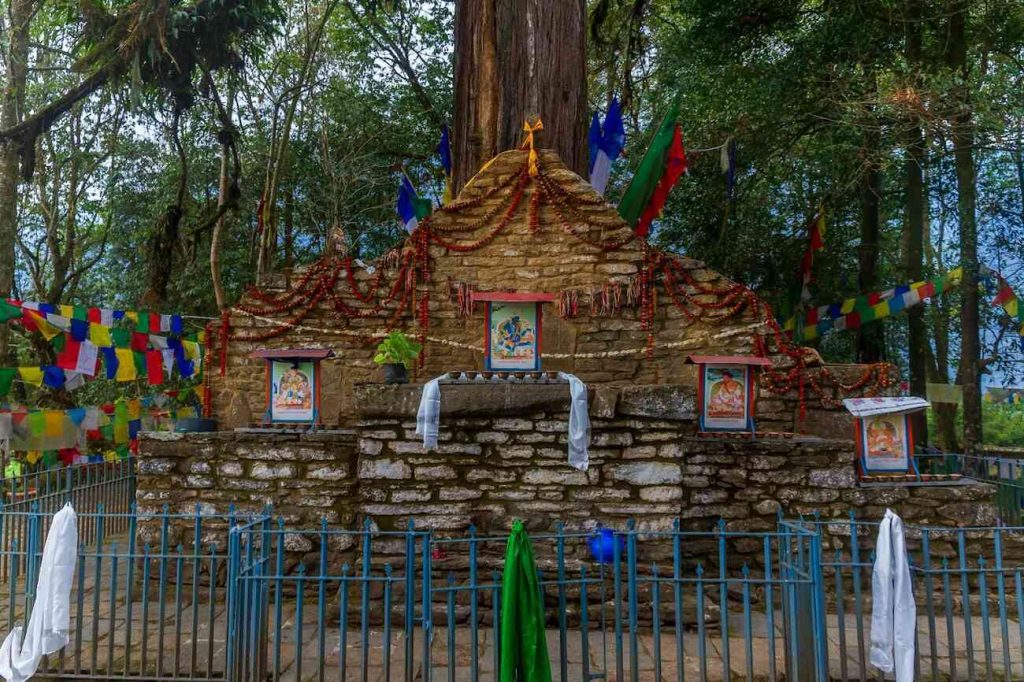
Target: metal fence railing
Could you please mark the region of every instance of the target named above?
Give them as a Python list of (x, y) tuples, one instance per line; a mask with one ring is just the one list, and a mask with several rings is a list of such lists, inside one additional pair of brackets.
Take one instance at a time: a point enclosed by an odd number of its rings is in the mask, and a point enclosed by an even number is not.
[[(502, 567), (507, 538), (502, 534), (440, 534), (416, 530), (380, 531), (370, 523), (358, 529), (294, 528), (266, 511), (250, 514), (116, 513), (103, 509), (79, 513), (80, 523), (97, 529), (91, 542), (80, 544), (72, 591), (70, 645), (44, 662), (40, 674), (67, 679), (205, 680), (402, 680), (406, 682), (474, 682), (496, 679), (501, 666)], [(761, 679), (816, 680), (877, 677), (869, 663), (872, 570), (877, 521), (810, 518), (780, 520), (770, 532), (738, 532), (721, 523), (709, 531), (625, 529), (588, 533), (563, 531), (532, 533), (553, 675), (557, 682)], [(918, 679), (1019, 679), (1024, 677), (1024, 527), (942, 528), (906, 527), (917, 606)], [(38, 508), (28, 511), (0, 510), (0, 524), (26, 530), (0, 549), (0, 625), (25, 623), (34, 603), (42, 549), (52, 514)]]
[[(960, 528), (922, 527), (910, 525), (905, 529), (917, 615), (916, 639), (917, 663), (915, 679), (1021, 679), (1024, 675), (1024, 527)], [(852, 516), (847, 521), (803, 519), (797, 522), (812, 532), (829, 536), (827, 541), (838, 547), (823, 558), (823, 595), (834, 644), (828, 664), (834, 679), (864, 679), (878, 672), (869, 667), (871, 604), (871, 585), (878, 521), (863, 521)]]
[[(229, 557), (226, 546), (203, 541), (210, 527), (234, 526), (250, 517), (238, 515), (172, 514), (167, 511), (155, 516), (111, 512), (101, 507), (93, 512), (77, 511), (79, 525), (96, 529), (90, 542), (81, 541), (73, 580), (70, 609), (70, 643), (56, 655), (44, 659), (38, 674), (62, 679), (203, 680), (223, 679), (228, 642), (225, 614)], [(45, 540), (53, 513), (34, 508), (30, 511), (2, 510), (0, 518), (5, 527), (17, 527), (25, 531), (0, 548), (0, 564), (7, 569), (0, 574), (0, 622), (9, 631), (15, 624), (25, 624), (33, 607)], [(139, 525), (149, 522), (157, 525), (153, 543), (140, 543)], [(119, 534), (108, 533), (109, 528), (124, 528)]]
[[(79, 515), (79, 541), (89, 546), (104, 536), (124, 534), (129, 531), (135, 495), (135, 459), (127, 459), (113, 462), (81, 464), (59, 469), (43, 470), (16, 477), (4, 478), (0, 484), (0, 548), (8, 550), (30, 546), (30, 519), (47, 518), (69, 502), (79, 510), (95, 510), (96, 513)], [(24, 576), (26, 567), (24, 553), (0, 552), (0, 580), (6, 580), (12, 571), (19, 569)], [(11, 566), (14, 560), (20, 561), (19, 567)]]
[(996, 489), (995, 501), (1001, 523), (1011, 526), (1024, 525), (1024, 460), (1000, 456), (938, 453), (927, 453), (914, 456), (920, 474), (958, 475), (966, 479), (992, 484)]
[[(631, 679), (728, 679), (734, 676), (824, 680), (826, 655), (824, 616), (820, 577), (820, 537), (797, 524), (782, 521), (774, 532), (746, 533), (728, 531), (723, 524), (712, 532), (642, 531), (633, 528), (608, 536), (603, 549), (592, 550), (592, 535), (564, 532), (536, 534), (532, 537), (545, 613), (552, 670), (555, 680)], [(235, 680), (420, 679), (424, 682), (493, 679), (501, 666), (501, 568), (506, 536), (443, 537), (421, 532), (337, 531), (324, 525), (317, 531), (294, 530), (270, 519), (258, 519), (232, 532), (230, 577), (228, 637), (238, 646), (229, 650), (228, 676)], [(306, 560), (288, 569), (288, 547), (304, 549)], [(347, 559), (341, 564), (331, 560), (331, 548), (349, 547)]]

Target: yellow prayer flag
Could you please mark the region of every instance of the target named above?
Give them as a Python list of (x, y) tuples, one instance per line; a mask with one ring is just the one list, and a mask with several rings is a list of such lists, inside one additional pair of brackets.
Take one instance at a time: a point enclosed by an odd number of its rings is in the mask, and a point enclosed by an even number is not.
[(784, 323), (782, 327), (783, 331), (791, 331), (795, 329), (796, 325), (796, 321), (795, 316), (787, 319)]
[(138, 323), (138, 312), (134, 311), (125, 311), (124, 318), (134, 323)]
[(60, 330), (56, 327), (48, 322), (42, 315), (30, 310), (26, 310), (26, 312), (44, 338), (49, 341), (59, 334)]
[(48, 437), (58, 437), (62, 435), (64, 423), (64, 412), (53, 410), (46, 410), (44, 413), (44, 435)]
[(816, 325), (808, 325), (803, 328), (802, 333), (802, 340), (806, 341), (811, 340), (818, 337), (818, 331)]
[(120, 382), (131, 381), (135, 380), (137, 375), (133, 353), (130, 348), (116, 348), (115, 353), (118, 361), (118, 365), (115, 377), (116, 381)]
[(200, 330), (197, 334), (197, 339), (200, 344), (205, 344), (206, 342), (206, 334), (205, 330)]
[(1018, 317), (1019, 307), (1019, 302), (1017, 298), (1014, 298), (1007, 301), (1003, 304), (1004, 309), (1008, 315), (1014, 318)]
[(874, 319), (879, 319), (890, 316), (890, 307), (888, 301), (883, 301), (873, 306), (874, 315)]
[(139, 419), (141, 416), (141, 401), (137, 399), (132, 399), (127, 402), (129, 420)]
[(73, 306), (61, 304), (59, 305), (60, 315), (69, 319), (74, 317), (74, 310)]
[(963, 271), (963, 267), (958, 267), (949, 271), (946, 276), (947, 285), (952, 284), (958, 284), (962, 281)]
[(113, 430), (114, 434), (114, 440), (115, 444), (121, 444), (128, 443), (130, 439), (129, 436), (129, 428), (127, 423), (119, 424), (115, 422)]
[(19, 367), (18, 370), (22, 380), (26, 383), (36, 387), (42, 387), (43, 373), (41, 367)]
[(186, 340), (183, 340), (182, 343), (185, 354), (188, 359), (194, 360), (199, 358), (199, 347), (197, 343)]
[(919, 281), (911, 284), (911, 289), (916, 290), (922, 288), (928, 282), (924, 281)]
[(40, 459), (41, 455), (41, 451), (31, 450), (26, 453), (25, 459), (28, 464), (33, 465)]
[(109, 327), (97, 324), (89, 324), (89, 339), (95, 346), (107, 348), (113, 346), (113, 343)]
[(856, 299), (854, 298), (844, 300), (841, 306), (841, 313), (845, 315), (848, 314), (854, 310), (856, 303)]

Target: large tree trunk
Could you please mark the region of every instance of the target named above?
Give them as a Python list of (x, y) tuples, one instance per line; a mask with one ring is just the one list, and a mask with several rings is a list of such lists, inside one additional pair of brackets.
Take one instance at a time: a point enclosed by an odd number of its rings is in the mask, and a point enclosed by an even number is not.
[(966, 25), (969, 2), (958, 0), (953, 5), (949, 23), (949, 34), (947, 42), (947, 61), (961, 82), (956, 85), (954, 96), (954, 109), (951, 120), (958, 195), (958, 210), (961, 260), (963, 271), (961, 315), (961, 348), (959, 373), (963, 389), (964, 426), (963, 443), (965, 452), (973, 452), (982, 441), (980, 374), (980, 311), (978, 243), (976, 213), (976, 179), (973, 155), (974, 135), (968, 84), (969, 70), (967, 56)]
[(455, 111), (453, 148), (454, 188), (456, 192), (494, 155), (519, 145), (523, 138), (523, 123), (528, 118), (541, 116), (545, 128), (538, 138), (538, 146), (556, 149), (569, 168), (584, 176), (587, 168), (586, 23), (585, 0), (459, 0), (456, 7), (455, 48)]
[[(925, 200), (923, 166), (925, 158), (925, 142), (915, 102), (907, 101), (909, 108), (905, 143), (906, 155), (904, 163), (905, 209), (901, 245), (902, 267), (905, 281), (914, 282), (923, 280), (923, 254), (927, 207)], [(923, 307), (915, 306), (907, 309), (908, 323), (909, 388), (912, 395), (923, 397), (926, 392), (928, 357), (929, 349)], [(907, 0), (905, 51), (907, 62), (915, 72), (912, 82), (915, 92), (919, 89), (921, 52), (921, 0)], [(913, 415), (915, 442), (927, 444), (927, 424), (923, 412)]]
[[(8, 52), (5, 56), (6, 68), (6, 77), (0, 103), (0, 129), (10, 129), (22, 120), (25, 97), (25, 88), (27, 72), (29, 27), (33, 11), (31, 0), (11, 0), (7, 17), (10, 22), (7, 32)], [(14, 283), (17, 230), (17, 214), (19, 171), (18, 138), (0, 141), (0, 296), (6, 297), (11, 295)], [(7, 325), (0, 325), (0, 362), (6, 364), (9, 329)]]

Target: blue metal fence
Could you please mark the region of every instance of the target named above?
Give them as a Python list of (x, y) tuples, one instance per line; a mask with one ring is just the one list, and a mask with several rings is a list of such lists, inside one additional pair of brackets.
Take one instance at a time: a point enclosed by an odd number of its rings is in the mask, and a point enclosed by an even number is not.
[[(70, 501), (76, 509), (97, 510), (97, 514), (85, 514), (79, 520), (79, 534), (81, 542), (90, 545), (103, 535), (117, 535), (127, 532), (136, 493), (135, 458), (112, 462), (90, 463), (56, 469), (27, 472), (21, 476), (0, 479), (0, 548), (26, 547), (29, 540), (28, 521), (36, 515), (50, 516)], [(0, 580), (5, 580), (14, 568), (11, 562), (13, 557), (21, 557), (20, 571), (23, 576), (26, 569), (24, 554), (0, 553)], [(102, 530), (97, 523), (102, 519), (105, 525)]]
[[(711, 532), (624, 530), (604, 562), (596, 561), (588, 547), (589, 534), (560, 532), (532, 536), (548, 629), (548, 646), (555, 677), (558, 681), (604, 679), (729, 679), (732, 675), (824, 679), (825, 642), (813, 633), (824, 631), (824, 603), (820, 589), (820, 537), (798, 524), (782, 522), (774, 533), (730, 532), (723, 524)], [(230, 569), (228, 638), (237, 645), (229, 651), (227, 669), (232, 680), (406, 679), (478, 682), (500, 669), (501, 573), (505, 536), (440, 537), (410, 529), (404, 532), (338, 531), (324, 525), (316, 532), (296, 531), (266, 517), (232, 531), (229, 555), (240, 558)], [(306, 561), (287, 567), (288, 546), (306, 551)], [(348, 559), (339, 566), (331, 560), (332, 548), (348, 547)]]
[[(506, 536), (474, 532), (450, 537), (416, 530), (379, 530), (369, 524), (357, 530), (293, 528), (271, 514), (177, 515), (167, 511), (151, 516), (99, 510), (78, 515), (97, 530), (91, 542), (81, 544), (72, 596), (72, 643), (44, 664), (42, 673), (63, 678), (165, 680), (327, 680), (453, 682), (492, 680), (501, 666), (501, 572)], [(782, 519), (771, 532), (737, 532), (722, 524), (709, 531), (621, 529), (606, 544), (591, 548), (592, 534), (564, 530), (532, 533), (554, 678), (558, 682), (604, 679), (627, 682), (743, 679), (844, 680), (878, 676), (869, 665), (872, 562), (877, 523), (858, 520)], [(1024, 528), (923, 528), (907, 527), (918, 615), (919, 679), (1018, 679), (1024, 676)], [(41, 551), (52, 513), (35, 509), (0, 513), (2, 526), (25, 529), (0, 551), (9, 572), (0, 577), (0, 625), (23, 622), (32, 607)]]
[(988, 483), (996, 487), (995, 501), (1001, 523), (1010, 526), (1024, 525), (1024, 460), (983, 454), (975, 455), (940, 453), (926, 453), (915, 456), (916, 468), (925, 478), (929, 475), (938, 475), (943, 477), (956, 476), (975, 481)]
[[(1024, 527), (1004, 526), (985, 528), (948, 528), (907, 525), (905, 530), (917, 611), (916, 647), (917, 679), (945, 680), (1018, 679), (1024, 678)], [(802, 519), (798, 522), (817, 535), (827, 535), (836, 548), (822, 559), (822, 592), (830, 619), (829, 637), (835, 638), (829, 665), (833, 678), (865, 680), (878, 672), (868, 667), (871, 608), (871, 581), (878, 522), (860, 520), (852, 515), (847, 521)]]

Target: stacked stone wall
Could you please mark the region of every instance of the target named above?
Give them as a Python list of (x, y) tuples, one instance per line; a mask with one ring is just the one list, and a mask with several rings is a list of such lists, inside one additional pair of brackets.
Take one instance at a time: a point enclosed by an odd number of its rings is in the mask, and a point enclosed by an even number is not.
[[(621, 528), (632, 519), (641, 531), (659, 532), (674, 527), (710, 533), (722, 522), (730, 533), (775, 530), (778, 516), (820, 515), (823, 519), (846, 519), (852, 510), (861, 518), (878, 520), (890, 506), (913, 525), (982, 526), (995, 522), (994, 489), (986, 485), (864, 487), (856, 482), (852, 441), (794, 437), (751, 440), (697, 437), (692, 391), (684, 386), (601, 386), (591, 392), (591, 465), (585, 473), (567, 466), (568, 389), (565, 383), (529, 386), (520, 384), (442, 385), (442, 416), (438, 450), (426, 453), (414, 429), (420, 387), (365, 385), (355, 388), (362, 415), (353, 432), (302, 435), (236, 433), (148, 435), (141, 440), (138, 500), (142, 513), (158, 512), (165, 503), (173, 512), (192, 513), (197, 504), (207, 513), (225, 514), (231, 503), (241, 512), (256, 512), (271, 504), (289, 528), (315, 532), (323, 516), (332, 527), (359, 528), (368, 518), (377, 530), (431, 529), (441, 535), (465, 535), (472, 524), (480, 535), (505, 533), (515, 518), (523, 519), (532, 533), (552, 532), (560, 525), (568, 533), (586, 533), (600, 525)], [(848, 546), (849, 527), (837, 522), (826, 528), (830, 550)], [(759, 563), (759, 541), (737, 544), (735, 560)], [(932, 550), (952, 554), (955, 539), (935, 538)], [(714, 549), (697, 543), (689, 551), (713, 561)], [(179, 536), (187, 538), (190, 527), (184, 519)], [(296, 546), (315, 552), (306, 540)]]

